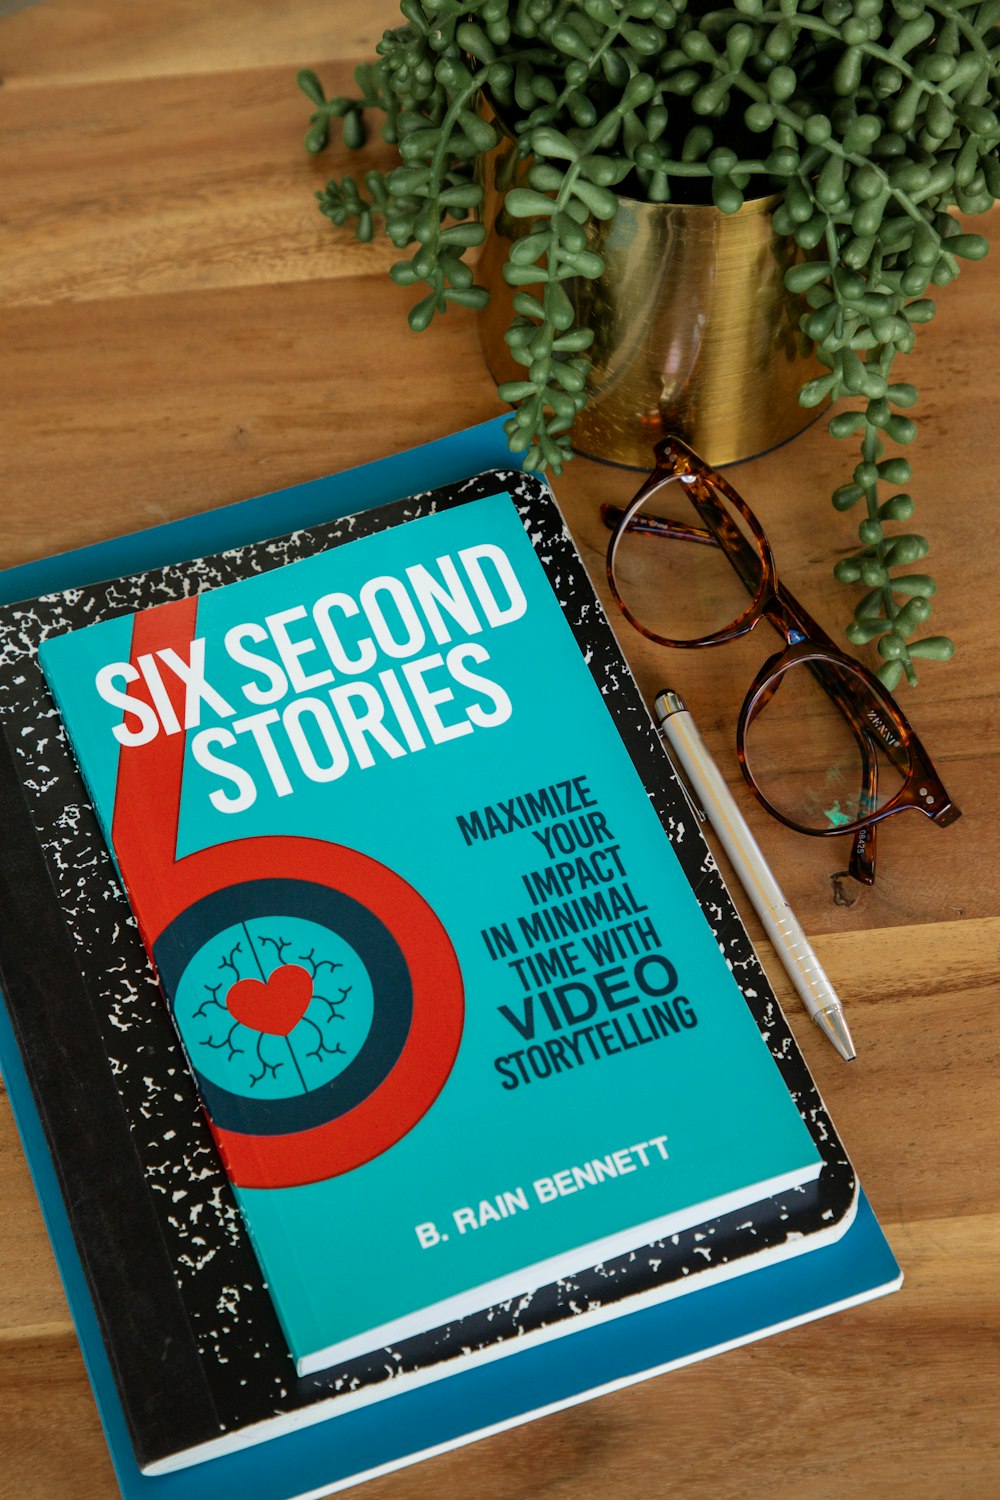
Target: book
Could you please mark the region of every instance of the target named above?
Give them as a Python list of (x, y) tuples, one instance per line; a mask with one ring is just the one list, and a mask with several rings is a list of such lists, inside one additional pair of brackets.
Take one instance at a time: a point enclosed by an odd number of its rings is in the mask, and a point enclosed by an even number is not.
[[(337, 1432), (382, 1433), (385, 1462), (397, 1424), (370, 1424), (332, 1395), (410, 1365), (397, 1348), (366, 1372), (355, 1366), (340, 1382), (295, 1382), (271, 1335), (266, 1294), (253, 1285), (255, 1268), (206, 1147), (204, 1123), (192, 1108), (162, 1028), (163, 1013), (148, 1002), (141, 954), (73, 768), (52, 729), (32, 652), (41, 633), (164, 596), (164, 573), (156, 571), (128, 598), (119, 583), (87, 589), (94, 580), (185, 556), (203, 546), (243, 542), (274, 529), (271, 513), (301, 526), (399, 491), (399, 470), (439, 483), (500, 458), (503, 436), (495, 427), (462, 436), (460, 453), (450, 441), (382, 464), (36, 565), (0, 581), (15, 599), (40, 588), (80, 586), (54, 625), (37, 601), (25, 604), (8, 634), (5, 723), (16, 753), (15, 783), (31, 787), (31, 817), (24, 799), (11, 802), (2, 945), (8, 1001), (31, 1076), (32, 1101), (22, 1094), (19, 1120), (42, 1104), (33, 1159), (40, 1174), (57, 1160), (86, 1288), (70, 1292), (90, 1365), (101, 1401), (123, 1486), (137, 1470), (123, 1447), (121, 1420), (140, 1459), (188, 1444), (200, 1455), (199, 1435), (255, 1423), (273, 1433), (291, 1413), (311, 1407), (337, 1419)], [(853, 1182), (847, 1162), (784, 1027), (714, 865), (682, 811), (671, 822), (672, 836), (756, 1013), (825, 1153), (827, 1200), (792, 1194), (775, 1221), (762, 1218), (741, 1237), (767, 1245), (847, 1214)], [(619, 1293), (625, 1267), (609, 1267), (510, 1309), (505, 1324), (523, 1357), (522, 1331)], [(159, 1185), (183, 1177), (191, 1161), (207, 1179), (205, 1229), (196, 1255)], [(61, 965), (40, 976), (32, 968), (58, 938), (58, 925), (45, 926), (55, 888), (58, 917), (73, 942), (68, 967), (77, 984), (57, 983)], [(674, 1275), (698, 1275), (705, 1264), (692, 1234), (660, 1255)], [(43, 1195), (50, 1223), (62, 1213), (66, 1232), (57, 1244), (64, 1270), (75, 1254), (63, 1205), (50, 1183)], [(173, 1087), (150, 1116), (140, 1074), (154, 1067)], [(451, 1345), (483, 1347), (502, 1316), (473, 1328), (456, 1325)], [(600, 640), (588, 646), (609, 685), (621, 676), (620, 658)], [(70, 1060), (57, 1041), (60, 1002), (69, 1035), (95, 1021)], [(93, 1153), (76, 1150), (80, 1121), (100, 1115), (107, 1103)], [(108, 1228), (129, 1215), (131, 1276)], [(765, 1327), (767, 1311), (742, 1284), (746, 1327)], [(575, 1339), (546, 1347), (547, 1358), (576, 1372)], [(739, 1221), (709, 1226), (708, 1244), (741, 1238)], [(236, 1454), (199, 1465), (195, 1474), (239, 1472)], [(297, 1441), (316, 1454), (309, 1430), (271, 1441), (259, 1457)], [(43, 939), (24, 955), (24, 974), (13, 963), (31, 921)], [(230, 1317), (219, 1320), (219, 1296), (236, 1284), (242, 1293)], [(518, 1392), (520, 1379), (504, 1363), (481, 1370)], [(856, 1269), (884, 1291), (890, 1285), (863, 1255)], [(177, 1401), (178, 1373), (192, 1377), (197, 1401)], [(154, 1363), (129, 1354), (158, 1342), (170, 1353)], [(812, 1292), (816, 1309), (827, 1301), (825, 1275), (817, 1270)], [(44, 1025), (31, 1000), (51, 978)], [(639, 1361), (648, 1369), (663, 1348), (652, 1336)], [(638, 1259), (640, 1288), (658, 1275), (648, 1259)], [(288, 1495), (310, 1487), (285, 1474)], [(167, 1484), (178, 1476), (141, 1477), (143, 1485)], [(5, 1072), (22, 1061), (8, 1048)], [(141, 1001), (130, 1014), (122, 994)], [(588, 1366), (583, 1380), (599, 1384)], [(183, 573), (171, 585), (183, 591)]]
[(817, 1178), (823, 1162), (746, 1006), (573, 635), (533, 539), (557, 535), (562, 521), (539, 480), (494, 474), (467, 488), (365, 514), (365, 535), (261, 575), (44, 640), (39, 655), (161, 982), (300, 1376), (411, 1337)]

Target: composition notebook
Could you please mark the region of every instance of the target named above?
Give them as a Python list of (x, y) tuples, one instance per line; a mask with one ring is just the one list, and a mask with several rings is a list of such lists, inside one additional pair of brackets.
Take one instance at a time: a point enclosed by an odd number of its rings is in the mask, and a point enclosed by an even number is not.
[[(538, 1411), (545, 1386), (559, 1404), (562, 1370), (581, 1394), (617, 1375), (602, 1355), (588, 1367), (578, 1340), (546, 1342), (554, 1333), (601, 1329), (637, 1329), (635, 1376), (679, 1357), (698, 1357), (700, 1316), (680, 1313), (693, 1299), (661, 1300), (678, 1287), (698, 1289), (697, 1305), (726, 1285), (747, 1287), (736, 1300), (748, 1317), (722, 1316), (722, 1337), (743, 1338), (795, 1316), (888, 1288), (882, 1266), (853, 1250), (854, 1174), (713, 861), (652, 733), (650, 721), (576, 554), (551, 506), (532, 523), (532, 542), (558, 572), (563, 613), (739, 984), (751, 1013), (824, 1161), (820, 1178), (449, 1324), (306, 1377), (297, 1377), (168, 1017), (146, 966), (140, 940), (37, 663), (37, 646), (48, 638), (167, 599), (183, 598), (327, 550), (380, 525), (349, 514), (421, 481), (460, 483), (462, 494), (487, 493), (487, 483), (456, 478), (503, 456), (499, 426), (494, 457), (485, 428), (394, 459), (174, 525), (19, 571), (0, 612), (0, 708), (5, 739), (0, 765), (5, 833), (0, 930), (4, 998), (66, 1207), (130, 1440), (144, 1478), (195, 1462), (208, 1479), (248, 1443), (273, 1442), (276, 1493), (298, 1493), (283, 1461), (283, 1444), (336, 1417), (330, 1438), (345, 1477), (453, 1440), (503, 1419), (509, 1392), (524, 1417)], [(812, 1290), (794, 1313), (779, 1300), (758, 1308), (755, 1290), (769, 1267)], [(124, 1485), (129, 1474), (84, 1310), (80, 1327)], [(844, 1230), (845, 1265), (854, 1255), (860, 1280), (849, 1291), (815, 1248)], [(494, 1363), (521, 1368), (532, 1350), (546, 1375), (537, 1389)], [(516, 473), (503, 480), (530, 519), (531, 486)], [(476, 1409), (452, 1406), (451, 1390), (491, 1392)], [(316, 1487), (333, 1475), (324, 1441), (316, 1440)], [(694, 1331), (682, 1352), (667, 1307)], [(421, 496), (406, 505), (414, 517), (434, 509), (436, 497)], [(417, 1418), (411, 1436), (402, 1435), (403, 1396)], [(229, 544), (233, 550), (187, 563), (175, 559)], [(440, 1389), (441, 1424), (427, 1421), (433, 1389)], [(346, 1434), (369, 1434), (366, 1456), (355, 1452)], [(283, 523), (309, 528), (265, 542)], [(745, 1266), (748, 1279), (725, 1280)]]
[(492, 494), (438, 494), (418, 517), (407, 502), (364, 517), (366, 535), (266, 573), (44, 641), (39, 654), (165, 993), (300, 1376), (383, 1347), (818, 1178), (823, 1160), (735, 982), (565, 617), (559, 591), (564, 561), (532, 542), (559, 529), (545, 486), (520, 477), (517, 504), (497, 476)]

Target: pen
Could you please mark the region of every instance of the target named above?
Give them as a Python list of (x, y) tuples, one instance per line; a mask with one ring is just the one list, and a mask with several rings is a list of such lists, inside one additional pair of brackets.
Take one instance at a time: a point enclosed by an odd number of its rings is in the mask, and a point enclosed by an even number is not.
[(667, 741), (709, 823), (714, 830), (810, 1016), (846, 1061), (854, 1060), (856, 1053), (840, 1000), (820, 964), (719, 771), (709, 753), (692, 718), (678, 694), (664, 689), (655, 698), (654, 711), (661, 736)]

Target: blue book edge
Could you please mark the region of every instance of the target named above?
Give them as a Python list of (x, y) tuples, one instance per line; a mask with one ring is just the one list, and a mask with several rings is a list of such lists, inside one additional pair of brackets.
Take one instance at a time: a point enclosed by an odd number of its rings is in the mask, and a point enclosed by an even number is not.
[[(135, 1462), (108, 1358), (40, 1123), (6, 1011), (0, 1007), (0, 1064), (71, 1311), (124, 1500), (209, 1500), (244, 1486), (258, 1500), (281, 1500), (340, 1487), (598, 1393), (897, 1288), (900, 1271), (863, 1192), (855, 1221), (840, 1241), (828, 1247), (570, 1335), (388, 1398), (391, 1421), (382, 1402), (172, 1473), (152, 1476), (141, 1473)], [(4, 603), (175, 562), (324, 521), (407, 494), (460, 480), (485, 469), (512, 465), (500, 418), (394, 457), (172, 523), (0, 572), (0, 602)]]

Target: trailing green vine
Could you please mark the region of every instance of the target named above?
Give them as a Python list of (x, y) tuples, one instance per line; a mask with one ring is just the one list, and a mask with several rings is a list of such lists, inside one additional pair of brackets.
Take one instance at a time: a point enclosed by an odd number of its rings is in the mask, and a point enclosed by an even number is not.
[(1000, 0), (737, 0), (728, 8), (710, 8), (700, 0), (400, 0), (405, 24), (383, 35), (376, 62), (357, 69), (358, 96), (327, 98), (315, 73), (302, 71), (298, 82), (315, 107), (305, 144), (319, 152), (337, 121), (347, 147), (363, 146), (372, 112), (402, 160), (394, 170), (332, 180), (318, 196), (322, 213), (368, 240), (378, 220), (405, 255), (390, 271), (395, 282), (420, 290), (409, 324), (420, 331), (451, 305), (481, 309), (489, 295), (466, 258), (486, 237), (475, 215), (484, 198), (476, 173), (499, 141), (492, 109), (517, 140), (525, 172), (507, 188), (503, 208), (525, 228), (511, 246), (503, 275), (514, 290), (514, 320), (505, 338), (524, 374), (499, 388), (514, 409), (507, 425), (510, 444), (529, 468), (559, 470), (569, 456), (572, 421), (586, 401), (592, 331), (578, 317), (577, 287), (605, 271), (586, 231), (590, 221), (614, 218), (620, 192), (656, 203), (703, 196), (728, 215), (749, 196), (784, 189), (774, 224), (805, 256), (786, 273), (786, 284), (805, 299), (801, 325), (828, 371), (800, 392), (805, 407), (851, 398), (828, 422), (832, 435), (857, 441), (858, 461), (832, 498), (839, 511), (862, 505), (857, 548), (833, 570), (842, 582), (863, 588), (846, 633), (855, 646), (877, 641), (883, 682), (916, 681), (915, 660), (949, 658), (954, 646), (944, 635), (915, 638), (931, 614), (932, 577), (912, 570), (929, 552), (924, 536), (895, 529), (913, 516), (910, 461), (885, 449), (914, 441), (916, 389), (895, 372), (936, 309), (929, 292), (956, 277), (960, 261), (985, 255), (985, 239), (965, 232), (952, 211), (979, 214), (999, 198)]

